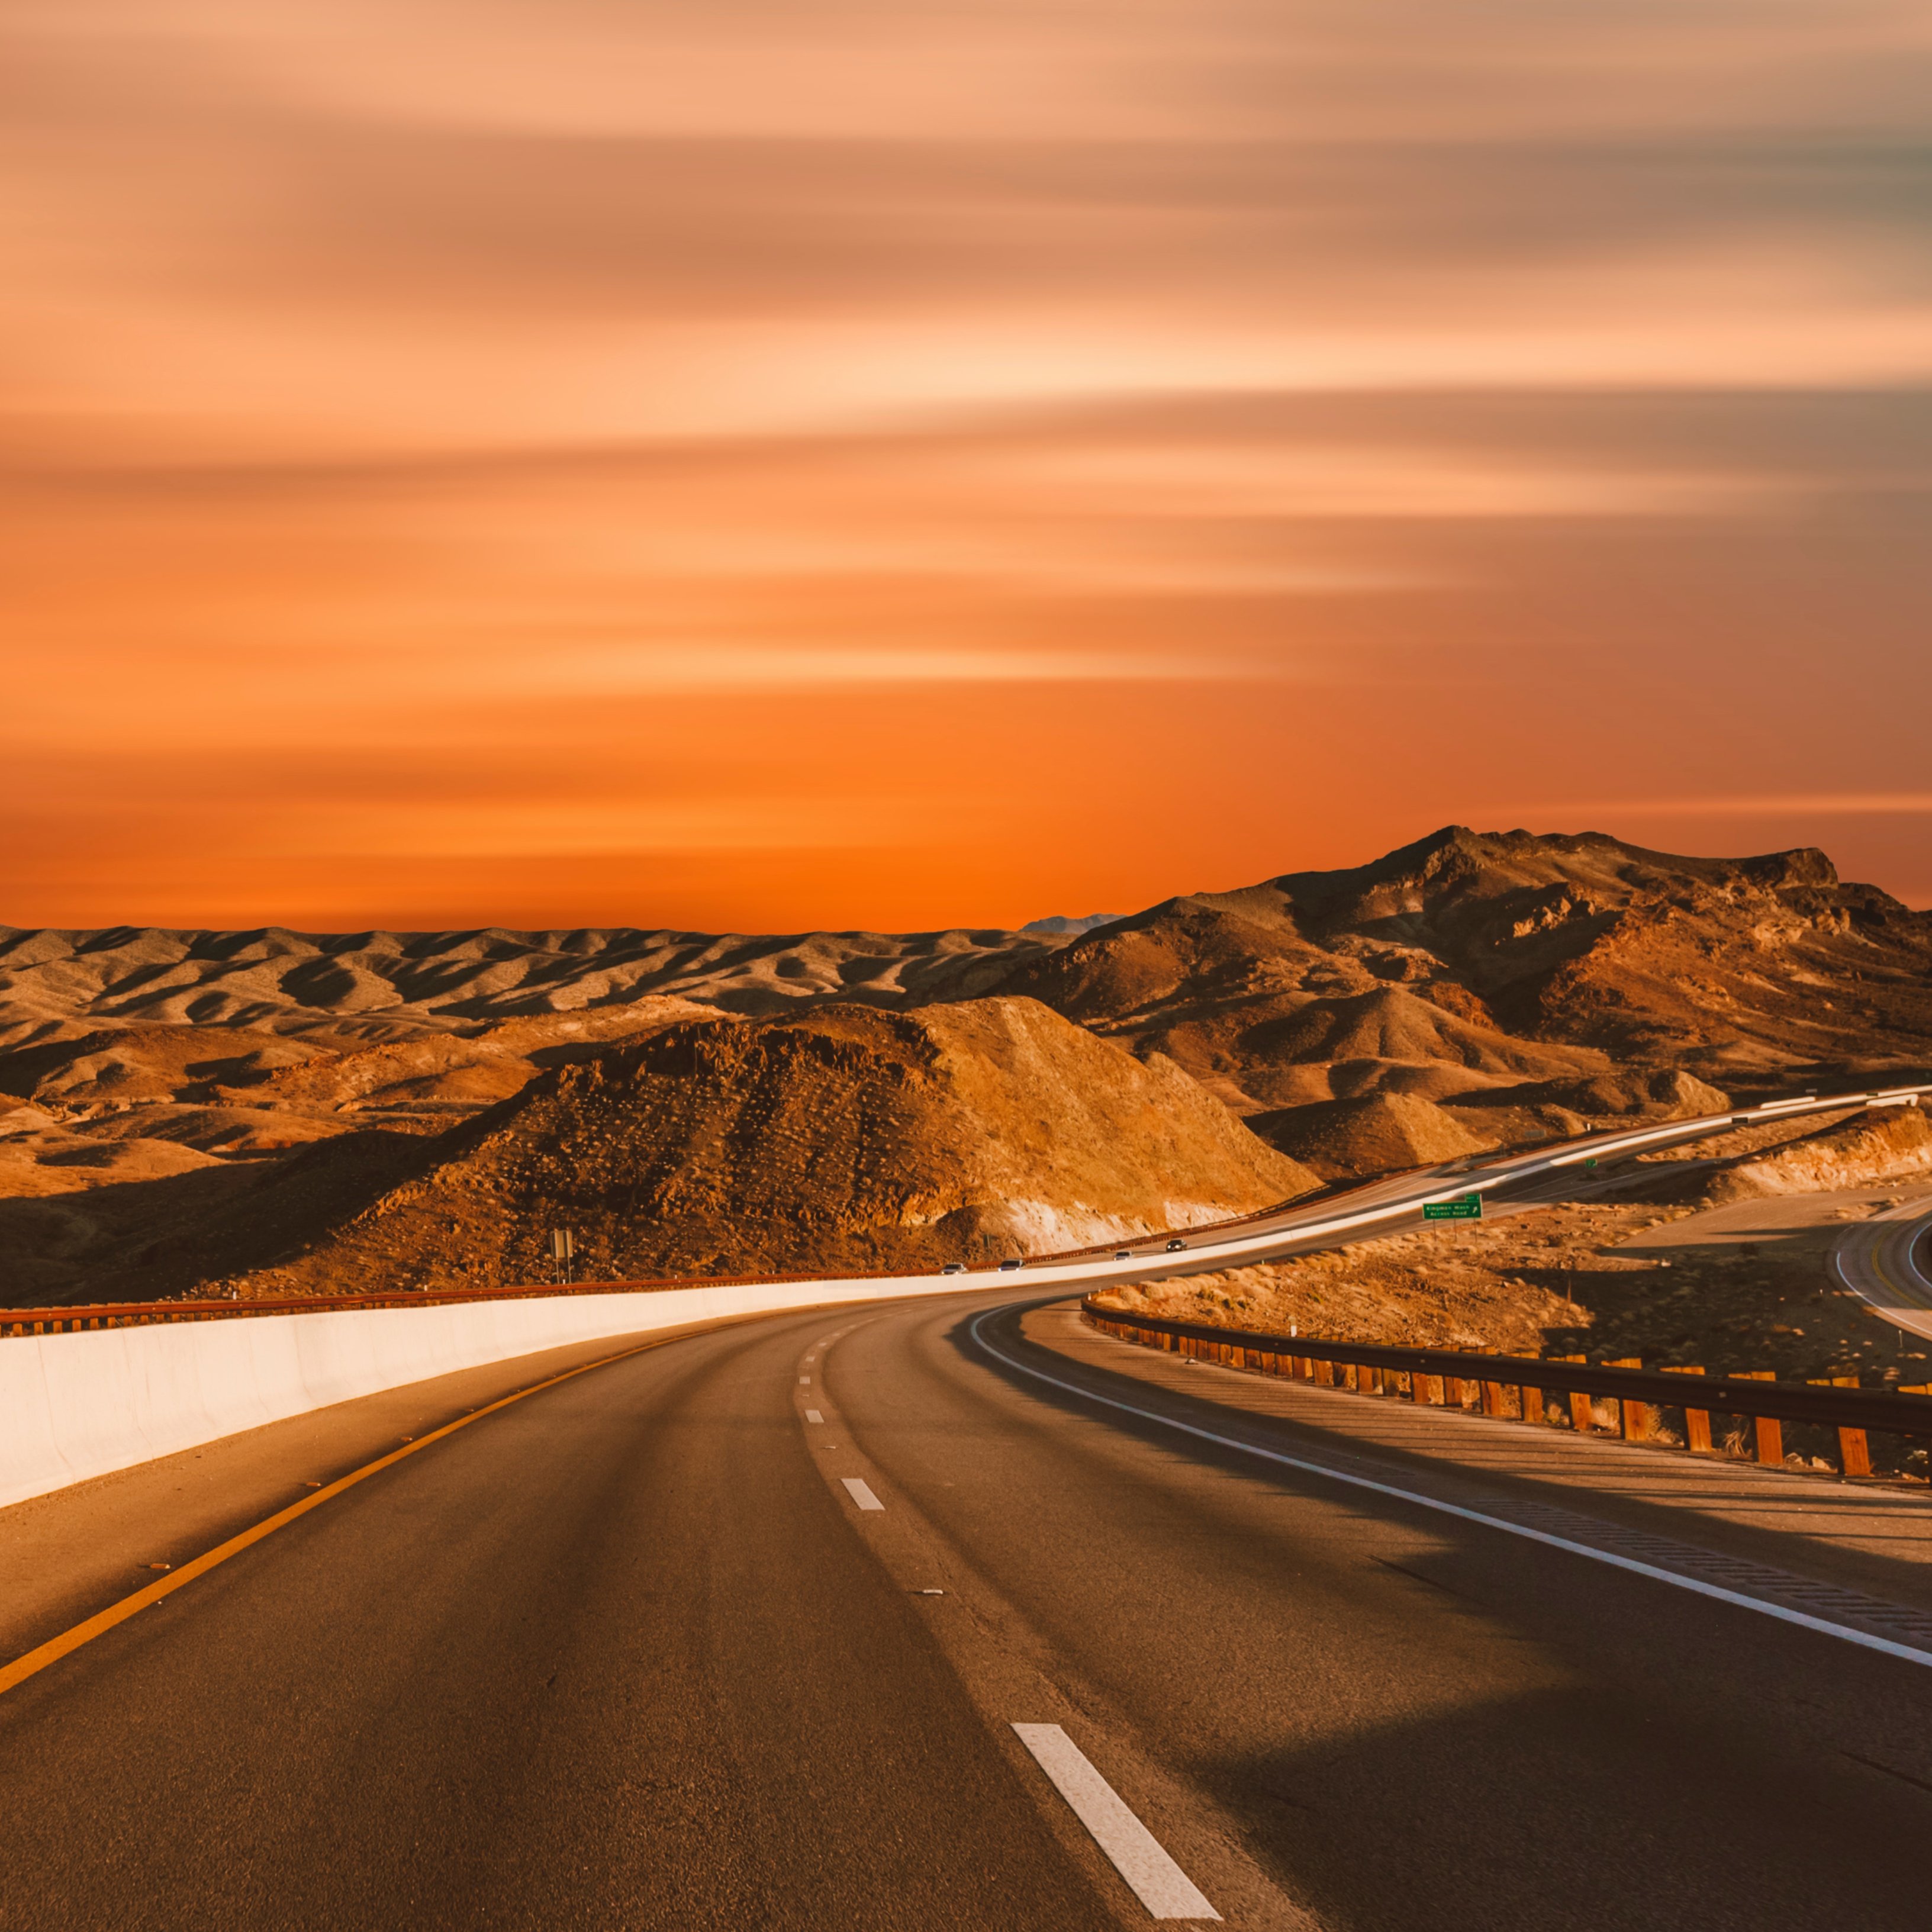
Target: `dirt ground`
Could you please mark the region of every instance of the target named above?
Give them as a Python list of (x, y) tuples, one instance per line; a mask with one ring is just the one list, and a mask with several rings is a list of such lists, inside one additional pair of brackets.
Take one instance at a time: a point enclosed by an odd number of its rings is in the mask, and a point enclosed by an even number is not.
[[(1120, 1306), (1259, 1330), (1396, 1345), (1501, 1348), (1510, 1352), (1639, 1359), (1647, 1365), (1701, 1366), (1711, 1372), (1771, 1370), (1782, 1380), (1858, 1374), (1869, 1384), (1932, 1382), (1932, 1343), (1898, 1330), (1844, 1288), (1829, 1265), (1834, 1239), (1846, 1226), (1893, 1203), (1932, 1196), (1932, 1174), (1922, 1164), (1921, 1120), (1872, 1129), (1864, 1114), (1729, 1133), (1680, 1154), (1633, 1162), (1597, 1184), (1595, 1196), (1489, 1210), (1482, 1220), (1438, 1224), (1279, 1264), (1120, 1292)], [(1854, 1184), (1786, 1192), (1755, 1192), (1818, 1174)]]

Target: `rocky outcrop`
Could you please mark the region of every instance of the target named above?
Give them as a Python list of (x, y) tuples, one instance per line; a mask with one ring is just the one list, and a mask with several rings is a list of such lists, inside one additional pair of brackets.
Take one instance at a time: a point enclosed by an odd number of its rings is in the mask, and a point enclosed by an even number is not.
[(1868, 1109), (1846, 1120), (1784, 1144), (1768, 1154), (1744, 1159), (1720, 1171), (1708, 1184), (1707, 1195), (1712, 1202), (1858, 1187), (1932, 1172), (1932, 1126), (1919, 1106)]
[(689, 1022), (542, 1075), (514, 1098), (424, 1146), (417, 1170), (248, 1279), (249, 1292), (543, 1280), (547, 1229), (566, 1225), (576, 1232), (581, 1271), (595, 1279), (915, 1270), (1071, 1248), (1247, 1214), (1314, 1188), (1318, 1178), (1262, 1143), (1171, 1062), (1138, 1060), (1032, 1001), (1000, 998), (898, 1015), (842, 1006), (782, 1021)]

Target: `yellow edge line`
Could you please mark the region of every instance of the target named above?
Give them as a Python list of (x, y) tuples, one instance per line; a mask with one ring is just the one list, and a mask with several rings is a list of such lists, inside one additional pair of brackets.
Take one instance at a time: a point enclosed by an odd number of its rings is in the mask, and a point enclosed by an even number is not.
[[(570, 1370), (498, 1400), (362, 1467), (252, 1526), (23, 1655), (0, 1670), (0, 1695), (320, 1505), (368, 1478), (468, 1426), (523, 1400), (591, 1371), (688, 1336), (676, 1335), (662, 1337)], [(730, 1320), (718, 1326), (738, 1325)]]

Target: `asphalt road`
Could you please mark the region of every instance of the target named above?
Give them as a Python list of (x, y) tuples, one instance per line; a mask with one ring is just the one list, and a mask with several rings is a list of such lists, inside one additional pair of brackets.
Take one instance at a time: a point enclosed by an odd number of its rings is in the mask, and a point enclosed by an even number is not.
[(1843, 1233), (1836, 1244), (1833, 1260), (1847, 1286), (1895, 1325), (1919, 1335), (1932, 1338), (1932, 1208), (1922, 1197), (1882, 1211)]
[[(586, 1374), (482, 1420), (349, 1490), (0, 1697), (0, 1928), (1078, 1928), (1144, 1925), (1149, 1915), (1010, 1726), (1057, 1724), (1231, 1926), (1352, 1928), (1924, 1928), (1932, 1889), (1932, 1670), (1402, 1503), (1204, 1444), (1033, 1379), (975, 1343), (972, 1320), (1010, 1360), (1099, 1388), (1099, 1372), (1023, 1340), (1016, 1307), (986, 1298), (790, 1317), (694, 1336)], [(1183, 1413), (1187, 1398), (1106, 1378), (1142, 1408)], [(1318, 1442), (1324, 1432), (1276, 1422), (1281, 1440)]]

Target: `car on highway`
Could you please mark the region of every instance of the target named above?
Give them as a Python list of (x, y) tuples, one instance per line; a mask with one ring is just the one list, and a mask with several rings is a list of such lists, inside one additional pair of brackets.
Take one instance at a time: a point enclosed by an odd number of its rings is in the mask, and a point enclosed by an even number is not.
[(949, 1276), (964, 1274), (967, 1270), (966, 1264), (956, 1262), (944, 1264), (941, 1270), (942, 1274)]
[(1169, 1240), (1166, 1245), (1166, 1252), (1172, 1253), (1186, 1250), (1187, 1245), (1184, 1240), (1178, 1239)]
[(1023, 1258), (1004, 1259), (999, 1264), (1000, 1271), (1010, 1271), (1021, 1269), (1024, 1265)]
[(1135, 1258), (1133, 1251), (1125, 1250), (1116, 1251), (1114, 1258), (1117, 1261), (1126, 1261)]

